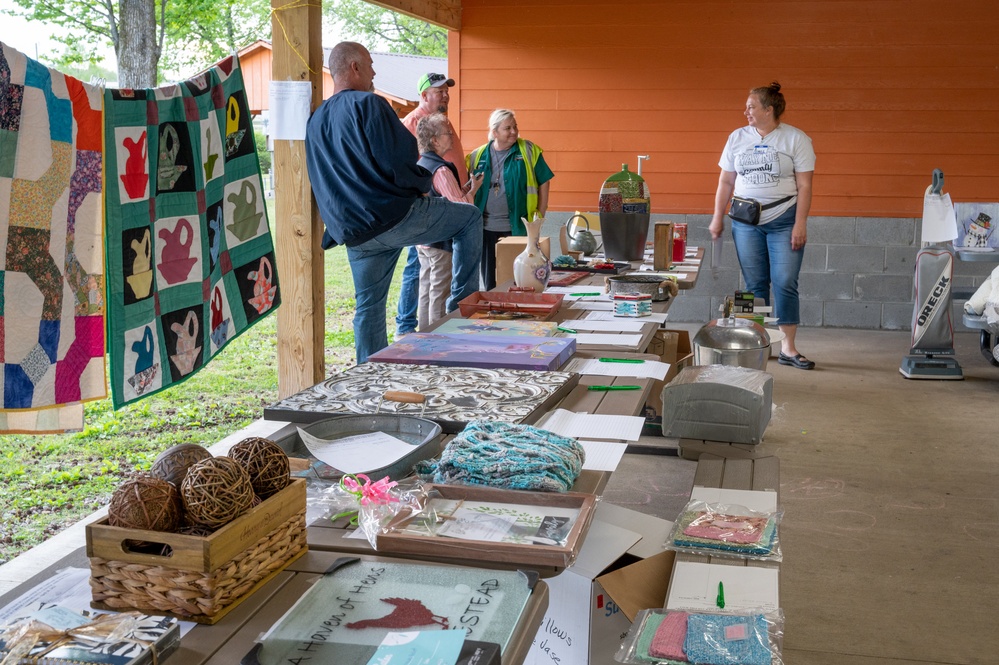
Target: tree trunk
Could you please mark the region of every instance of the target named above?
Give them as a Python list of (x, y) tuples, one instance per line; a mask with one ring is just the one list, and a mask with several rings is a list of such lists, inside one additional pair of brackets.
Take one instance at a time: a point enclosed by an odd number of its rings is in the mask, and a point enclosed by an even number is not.
[(155, 0), (120, 0), (119, 9), (119, 31), (120, 39), (117, 53), (119, 86), (123, 88), (147, 88), (156, 87), (159, 55), (157, 40), (157, 26), (155, 12)]

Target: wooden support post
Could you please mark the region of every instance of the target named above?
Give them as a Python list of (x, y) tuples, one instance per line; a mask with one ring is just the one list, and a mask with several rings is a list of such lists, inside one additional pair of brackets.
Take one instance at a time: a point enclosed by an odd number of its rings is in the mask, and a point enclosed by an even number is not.
[[(274, 142), (275, 250), (279, 273), (282, 303), (277, 312), (278, 398), (284, 398), (324, 380), (324, 263), (321, 242), (323, 226), (313, 199), (307, 170), (304, 141), (279, 140)], [(311, 81), (313, 110), (322, 102), (323, 65), (321, 0), (304, 3), (299, 0), (272, 0), (272, 28), (273, 40), (272, 81)]]

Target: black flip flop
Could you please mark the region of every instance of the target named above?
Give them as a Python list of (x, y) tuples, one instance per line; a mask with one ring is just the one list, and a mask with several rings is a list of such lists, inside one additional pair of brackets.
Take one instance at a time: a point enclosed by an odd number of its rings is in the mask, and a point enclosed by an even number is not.
[(800, 369), (809, 370), (813, 369), (815, 367), (815, 363), (800, 354), (793, 356), (786, 355), (782, 351), (778, 357), (778, 363), (784, 365), (792, 366)]

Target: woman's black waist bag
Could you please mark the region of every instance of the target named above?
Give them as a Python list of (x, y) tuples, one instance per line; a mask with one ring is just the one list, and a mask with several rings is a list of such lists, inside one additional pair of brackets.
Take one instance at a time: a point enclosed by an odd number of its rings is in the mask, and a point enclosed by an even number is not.
[(762, 211), (778, 206), (794, 198), (792, 195), (765, 205), (761, 205), (756, 199), (733, 196), (728, 214), (731, 219), (738, 222), (753, 225), (759, 225), (760, 217)]

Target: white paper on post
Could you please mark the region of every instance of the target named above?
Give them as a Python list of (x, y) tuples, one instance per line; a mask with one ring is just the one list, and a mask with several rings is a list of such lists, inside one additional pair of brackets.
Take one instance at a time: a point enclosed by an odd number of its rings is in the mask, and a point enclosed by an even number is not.
[(311, 108), (312, 86), (311, 82), (305, 81), (269, 81), (269, 101), (270, 105), (269, 128), (271, 138), (277, 140), (304, 140), (306, 136), (306, 126)]
[(313, 456), (332, 467), (344, 473), (354, 474), (382, 468), (395, 462), (413, 451), (413, 445), (383, 432), (375, 432), (329, 440), (323, 439), (298, 428), (298, 434)]

